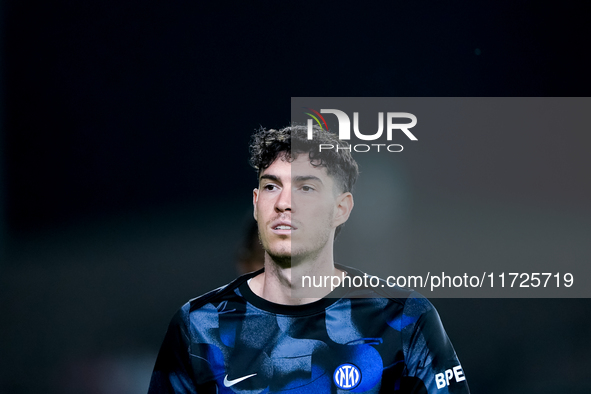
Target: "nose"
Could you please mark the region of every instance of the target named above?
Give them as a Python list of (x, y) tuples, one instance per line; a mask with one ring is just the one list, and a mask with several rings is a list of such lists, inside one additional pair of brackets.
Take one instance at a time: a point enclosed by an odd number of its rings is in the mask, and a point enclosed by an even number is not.
[(292, 206), (291, 205), (291, 188), (287, 187), (282, 189), (276, 201), (275, 208), (278, 212), (292, 211), (291, 210)]

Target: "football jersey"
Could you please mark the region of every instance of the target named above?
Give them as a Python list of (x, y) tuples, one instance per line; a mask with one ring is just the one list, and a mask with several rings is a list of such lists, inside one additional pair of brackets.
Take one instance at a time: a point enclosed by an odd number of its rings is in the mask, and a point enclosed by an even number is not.
[[(267, 393), (414, 393), (468, 393), (469, 389), (461, 366), (433, 305), (415, 291), (398, 287), (340, 287), (318, 301), (302, 305), (281, 305), (270, 302), (254, 294), (247, 283), (249, 279), (259, 274), (262, 270), (239, 277), (229, 284), (188, 302), (173, 317), (158, 355), (148, 393), (240, 393), (244, 394)], [(336, 265), (350, 276), (364, 276), (362, 272), (352, 268)]]

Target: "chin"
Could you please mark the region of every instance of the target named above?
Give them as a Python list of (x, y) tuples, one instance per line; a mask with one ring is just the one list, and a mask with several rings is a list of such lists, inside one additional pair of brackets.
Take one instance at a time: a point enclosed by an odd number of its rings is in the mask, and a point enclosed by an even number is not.
[(291, 256), (292, 248), (292, 242), (284, 240), (275, 240), (275, 242), (270, 242), (266, 244), (268, 245), (263, 244), (265, 250), (272, 256)]
[(269, 252), (270, 251), (267, 252), (273, 261), (280, 267), (285, 269), (286, 268), (291, 268), (291, 254), (289, 253), (279, 253)]

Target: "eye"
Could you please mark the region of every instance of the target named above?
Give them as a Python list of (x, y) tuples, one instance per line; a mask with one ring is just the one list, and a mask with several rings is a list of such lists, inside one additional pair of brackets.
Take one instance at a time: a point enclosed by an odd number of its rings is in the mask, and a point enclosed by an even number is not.
[(270, 191), (276, 190), (277, 188), (277, 186), (273, 184), (268, 184), (264, 186), (264, 189)]
[(315, 189), (310, 186), (302, 186), (302, 190), (305, 192), (306, 192), (315, 191), (313, 190)]

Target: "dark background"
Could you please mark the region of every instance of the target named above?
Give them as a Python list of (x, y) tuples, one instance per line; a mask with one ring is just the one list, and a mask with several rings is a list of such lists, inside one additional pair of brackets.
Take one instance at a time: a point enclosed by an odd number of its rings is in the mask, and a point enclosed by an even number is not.
[[(24, 0), (0, 2), (2, 95), (0, 143), (0, 293), (2, 309), (0, 328), (0, 393), (144, 393), (154, 359), (170, 317), (183, 302), (232, 279), (236, 275), (235, 252), (242, 235), (256, 179), (247, 162), (249, 136), (257, 126), (280, 127), (289, 123), (291, 96), (585, 96), (589, 94), (586, 15), (576, 2), (495, 1), (486, 4), (459, 2), (354, 3), (331, 2), (265, 3), (134, 2), (123, 0), (94, 2), (66, 1), (38, 2)], [(463, 365), (473, 392), (508, 393), (585, 392), (587, 385), (583, 374), (590, 369), (589, 300), (465, 300), (434, 300)], [(438, 177), (413, 178), (409, 181), (423, 205), (446, 209), (446, 201), (458, 211), (474, 190), (484, 190), (489, 200), (509, 201), (514, 207), (557, 206), (570, 217), (589, 217), (587, 178), (578, 178), (583, 186), (558, 193), (515, 181), (492, 188), (486, 178), (466, 189), (459, 169), (443, 160), (437, 163), (437, 173), (455, 172), (455, 183), (441, 182)], [(579, 148), (548, 157), (557, 163), (573, 157), (580, 174), (586, 174), (585, 138)], [(429, 227), (429, 216), (422, 214), (418, 229)], [(458, 141), (459, 153), (471, 150)]]

